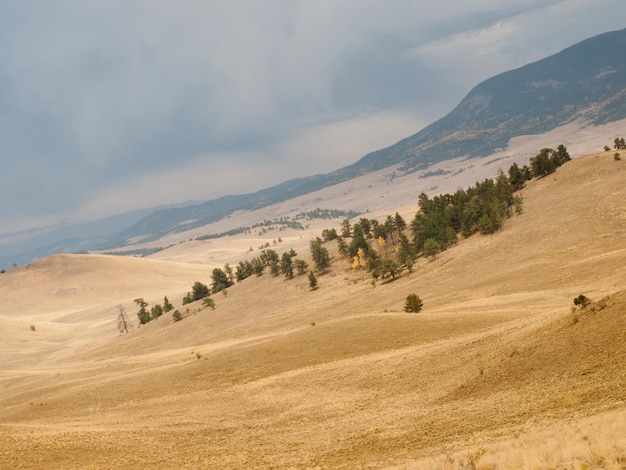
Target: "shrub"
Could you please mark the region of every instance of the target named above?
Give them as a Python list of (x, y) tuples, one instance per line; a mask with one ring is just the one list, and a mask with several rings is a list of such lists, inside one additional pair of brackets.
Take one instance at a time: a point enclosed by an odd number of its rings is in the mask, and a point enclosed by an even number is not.
[(583, 308), (583, 309), (587, 307), (591, 304), (591, 300), (581, 293), (579, 296), (574, 299), (574, 305)]
[(182, 317), (181, 313), (177, 310), (175, 310), (172, 315), (175, 322), (181, 321)]
[(420, 312), (423, 306), (423, 302), (420, 297), (415, 294), (411, 294), (407, 296), (404, 308), (404, 312), (415, 313)]

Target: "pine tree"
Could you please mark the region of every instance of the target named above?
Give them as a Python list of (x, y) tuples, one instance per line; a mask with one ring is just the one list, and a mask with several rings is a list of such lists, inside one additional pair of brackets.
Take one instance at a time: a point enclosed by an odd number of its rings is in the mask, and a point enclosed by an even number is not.
[(211, 293), (215, 294), (233, 285), (234, 282), (230, 280), (228, 276), (222, 269), (218, 268), (214, 268), (211, 276), (212, 280), (212, 284)]
[(411, 294), (407, 296), (404, 308), (404, 312), (416, 313), (420, 312), (423, 307), (423, 302), (420, 297), (415, 294)]
[(150, 314), (147, 310), (146, 307), (148, 306), (147, 302), (145, 302), (143, 298), (138, 298), (133, 301), (138, 305), (139, 305), (140, 309), (137, 314), (140, 324), (145, 324), (151, 320), (151, 318)]
[(322, 244), (322, 241), (318, 236), (310, 245), (311, 254), (315, 267), (318, 272), (324, 272), (330, 265), (330, 257), (328, 251)]

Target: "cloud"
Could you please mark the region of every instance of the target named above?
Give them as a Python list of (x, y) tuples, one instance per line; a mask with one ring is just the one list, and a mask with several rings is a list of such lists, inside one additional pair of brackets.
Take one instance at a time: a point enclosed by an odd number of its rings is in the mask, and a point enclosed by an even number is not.
[[(79, 2), (72, 0), (34, 0), (27, 2), (1, 2), (0, 11), (0, 144), (4, 174), (10, 175), (0, 187), (0, 227), (8, 228), (41, 218), (98, 216), (151, 203), (150, 190), (175, 177), (185, 178), (185, 184), (166, 186), (158, 203), (219, 196), (217, 192), (270, 186), (282, 178), (328, 171), (357, 160), (363, 154), (411, 134), (449, 111), (479, 80), (555, 52), (589, 36), (618, 26), (626, 6), (619, 0), (510, 1), (482, 0), (475, 2), (456, 0), (438, 4), (401, 0), (382, 2), (371, 0), (268, 1), (118, 0)], [(215, 184), (202, 185), (207, 174), (215, 175)], [(231, 187), (222, 183), (233, 177)]]

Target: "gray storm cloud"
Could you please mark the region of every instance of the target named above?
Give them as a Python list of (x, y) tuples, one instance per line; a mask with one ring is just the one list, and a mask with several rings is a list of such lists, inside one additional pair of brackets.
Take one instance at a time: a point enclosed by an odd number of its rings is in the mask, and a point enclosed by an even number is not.
[[(81, 217), (97, 216), (141, 205), (213, 197), (228, 192), (260, 188), (306, 172), (327, 171), (352, 162), (371, 149), (340, 142), (336, 131), (359, 122), (363, 133), (371, 133), (372, 126), (385, 127), (377, 117), (385, 116), (403, 130), (430, 122), (448, 112), (479, 80), (553, 53), (592, 35), (618, 28), (626, 6), (618, 0), (512, 1), (504, 7), (497, 1), (464, 2), (380, 1), (215, 1), (35, 1), (4, 1), (0, 6), (0, 150), (4, 175), (0, 196), (0, 231), (81, 213)], [(151, 175), (162, 185), (168, 174), (203, 178), (146, 196)], [(391, 134), (367, 145), (388, 145), (404, 135)], [(313, 152), (311, 135), (318, 135), (319, 152)], [(266, 168), (251, 175), (245, 173), (251, 168)], [(345, 154), (344, 148), (354, 148), (354, 154)], [(98, 208), (90, 215), (88, 207)]]

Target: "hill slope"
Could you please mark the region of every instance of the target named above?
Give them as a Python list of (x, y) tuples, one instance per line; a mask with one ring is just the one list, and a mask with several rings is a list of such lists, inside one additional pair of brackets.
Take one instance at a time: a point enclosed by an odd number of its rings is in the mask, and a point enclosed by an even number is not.
[[(228, 296), (217, 295), (215, 311), (193, 304), (183, 320), (176, 323), (168, 315), (120, 337), (112, 320), (85, 328), (86, 321), (145, 291), (156, 301), (167, 294), (178, 308), (186, 277), (150, 260), (132, 260), (146, 265), (135, 273), (145, 279), (116, 279), (109, 267), (129, 260), (86, 256), (57, 258), (4, 274), (7, 299), (0, 308), (0, 324), (14, 342), (3, 352), (0, 373), (0, 443), (3, 459), (12, 468), (172, 468), (308, 468), (386, 467), (442, 452), (445, 448), (468, 449), (487, 448), (486, 463), (502, 436), (532, 436), (538, 427), (570, 427), (571, 421), (591, 416), (617, 417), (625, 412), (626, 378), (623, 368), (626, 319), (626, 195), (623, 183), (626, 166), (604, 153), (574, 160), (546, 178), (531, 182), (523, 192), (525, 213), (508, 220), (503, 231), (493, 236), (473, 236), (441, 254), (435, 261), (419, 260), (415, 273), (374, 288), (361, 272), (353, 270), (334, 253), (333, 269), (320, 279), (320, 289), (310, 292), (304, 275), (291, 281), (269, 277), (251, 278), (229, 289)], [(35, 307), (51, 304), (58, 283), (57, 272), (72, 272), (88, 263), (94, 304), (65, 305), (40, 318)], [(597, 301), (608, 294), (603, 307), (571, 315), (572, 299), (581, 292)], [(415, 291), (424, 299), (425, 307), (420, 315), (400, 313), (406, 296)], [(626, 451), (614, 442), (612, 457), (626, 459)], [(27, 275), (37, 282), (38, 288), (16, 281)], [(564, 462), (543, 461), (543, 465), (555, 467)]]
[(626, 29), (594, 37), (570, 47), (559, 53), (523, 67), (498, 75), (479, 84), (449, 114), (415, 134), (390, 147), (370, 153), (355, 163), (327, 174), (295, 179), (252, 194), (230, 196), (183, 208), (155, 212), (145, 217), (110, 243), (118, 245), (135, 237), (154, 239), (172, 231), (181, 231), (208, 224), (240, 209), (252, 210), (299, 196), (388, 167), (399, 166), (403, 172), (412, 172), (426, 168), (434, 163), (456, 158), (486, 157), (507, 146), (511, 139), (518, 136), (544, 133), (578, 120), (588, 125), (597, 125), (626, 119), (626, 56), (623, 52), (626, 47)]

